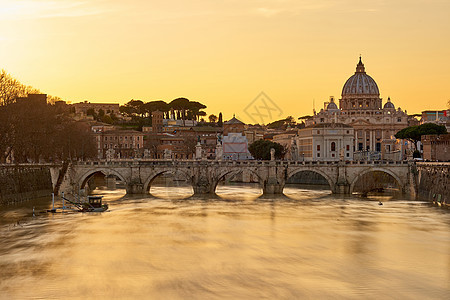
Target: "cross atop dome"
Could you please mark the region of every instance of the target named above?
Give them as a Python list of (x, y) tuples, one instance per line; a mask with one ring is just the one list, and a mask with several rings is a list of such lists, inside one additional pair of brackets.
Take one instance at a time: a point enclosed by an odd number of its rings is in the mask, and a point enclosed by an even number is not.
[(365, 73), (365, 68), (363, 62), (362, 64), (361, 54), (359, 58), (359, 63), (357, 65), (356, 69), (356, 73)]

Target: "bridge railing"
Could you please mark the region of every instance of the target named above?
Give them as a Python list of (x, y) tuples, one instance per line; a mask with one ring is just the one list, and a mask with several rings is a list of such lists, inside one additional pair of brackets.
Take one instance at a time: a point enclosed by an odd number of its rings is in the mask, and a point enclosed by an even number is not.
[(381, 160), (373, 161), (344, 161), (340, 162), (334, 161), (298, 161), (278, 160), (272, 161), (250, 160), (224, 160), (220, 161), (216, 160), (163, 160), (159, 159), (147, 160), (139, 159), (141, 160), (120, 159), (122, 160), (114, 160), (108, 161), (104, 160), (94, 161), (82, 161), (74, 162), (75, 165), (82, 166), (94, 166), (127, 167), (131, 165), (138, 165), (143, 166), (147, 165), (158, 166), (177, 166), (181, 167), (206, 166), (238, 166), (242, 167), (246, 166), (250, 167), (269, 166), (330, 166), (353, 165), (368, 165), (372, 166), (377, 165), (387, 165), (391, 166), (396, 165), (407, 165), (416, 162), (412, 161), (385, 161)]
[(450, 168), (450, 162), (418, 162), (416, 163), (417, 167), (437, 167)]
[(18, 164), (0, 164), (0, 167), (57, 167), (62, 166), (62, 163), (22, 163)]

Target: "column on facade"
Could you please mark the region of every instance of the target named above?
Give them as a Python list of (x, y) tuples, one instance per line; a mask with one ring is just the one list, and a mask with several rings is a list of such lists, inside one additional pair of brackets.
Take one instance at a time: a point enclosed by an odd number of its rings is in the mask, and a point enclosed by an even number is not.
[[(337, 129), (341, 132), (340, 133), (338, 136), (337, 147), (336, 151), (337, 149), (337, 158), (340, 159), (340, 155), (342, 146), (343, 138), (344, 138), (343, 136), (344, 130)], [(342, 138), (339, 138), (340, 137)]]
[(376, 149), (373, 147), (374, 143), (374, 131), (375, 130), (371, 129), (369, 134), (370, 136), (370, 142), (369, 147), (370, 145), (370, 151), (374, 151)]
[(367, 131), (365, 130), (363, 130), (363, 150), (365, 151), (367, 148), (367, 144), (366, 146), (367, 140)]

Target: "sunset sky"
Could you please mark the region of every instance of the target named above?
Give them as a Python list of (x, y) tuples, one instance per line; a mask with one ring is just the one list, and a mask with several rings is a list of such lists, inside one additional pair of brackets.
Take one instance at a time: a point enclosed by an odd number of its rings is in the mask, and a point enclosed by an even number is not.
[(87, 1), (51, 0), (0, 0), (0, 66), (23, 83), (73, 103), (87, 100), (93, 102), (118, 102), (122, 104), (132, 99), (169, 101), (180, 96), (207, 104), (207, 114), (223, 112), (225, 120), (235, 115), (250, 123), (244, 110), (263, 91), (281, 110), (264, 119), (265, 123), (290, 115), (297, 117), (312, 113), (313, 99), (318, 110), (331, 95), (339, 99), (344, 82), (352, 75), (361, 53), (367, 72), (378, 84), (384, 102), (389, 95), (393, 103), (413, 114), (429, 109), (444, 109), (450, 96), (450, 0), (371, 1), (341, 0), (192, 0), (188, 1), (174, 0), (91, 0)]

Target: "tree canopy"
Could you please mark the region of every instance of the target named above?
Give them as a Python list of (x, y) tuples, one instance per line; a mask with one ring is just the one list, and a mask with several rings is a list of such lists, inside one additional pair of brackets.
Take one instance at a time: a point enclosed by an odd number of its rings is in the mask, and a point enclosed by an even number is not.
[(216, 123), (217, 119), (218, 119), (216, 115), (212, 114), (208, 117), (210, 123)]
[(218, 126), (221, 127), (223, 126), (223, 119), (222, 112), (220, 112), (218, 118)]
[[(60, 105), (22, 101), (17, 101), (17, 97), (25, 97), (29, 94), (40, 94), (39, 90), (22, 84), (3, 70), (0, 73), (0, 164), (12, 158), (16, 163), (62, 160), (69, 158), (73, 159), (95, 157), (96, 153), (96, 147), (88, 125), (84, 123), (75, 121), (69, 118), (70, 110), (64, 108)], [(47, 103), (53, 103), (61, 98), (47, 96)]]
[(271, 148), (275, 149), (275, 158), (280, 159), (284, 157), (286, 151), (284, 147), (280, 144), (272, 141), (264, 140), (258, 140), (254, 142), (249, 146), (249, 151), (255, 159), (270, 160), (271, 158), (270, 150)]
[(168, 103), (162, 100), (159, 100), (147, 102), (132, 99), (124, 105), (120, 106), (120, 112), (129, 117), (150, 117), (152, 112), (157, 111), (165, 112), (165, 118), (170, 118), (182, 120), (198, 120), (200, 116), (204, 116), (207, 114), (201, 110), (206, 108), (206, 105), (196, 101), (191, 101), (186, 98), (177, 98)]
[(55, 105), (45, 104), (31, 104), (26, 101), (22, 101), (0, 106), (0, 162), (5, 162), (8, 157), (18, 163), (62, 160), (69, 159), (83, 159), (97, 156), (95, 142), (91, 134), (89, 125), (81, 122), (77, 122), (71, 119), (64, 113), (60, 113)]
[[(21, 82), (14, 78), (3, 69), (0, 72), (0, 106), (8, 105), (14, 103), (18, 97), (25, 97), (29, 94), (41, 94), (41, 91), (33, 87), (22, 84)], [(47, 96), (47, 101), (50, 103), (54, 103), (62, 100), (58, 97), (50, 96), (51, 95)]]
[(432, 123), (427, 123), (415, 126), (411, 126), (403, 129), (396, 133), (395, 136), (398, 139), (405, 139), (413, 143), (416, 149), (418, 149), (417, 143), (420, 141), (422, 136), (425, 135), (439, 134), (443, 134), (447, 133), (446, 127), (443, 125), (439, 125)]
[(291, 116), (286, 117), (288, 118), (278, 120), (271, 123), (267, 124), (267, 128), (272, 129), (280, 129), (285, 130), (288, 126), (293, 127), (297, 126), (296, 125), (296, 123), (293, 117)]

